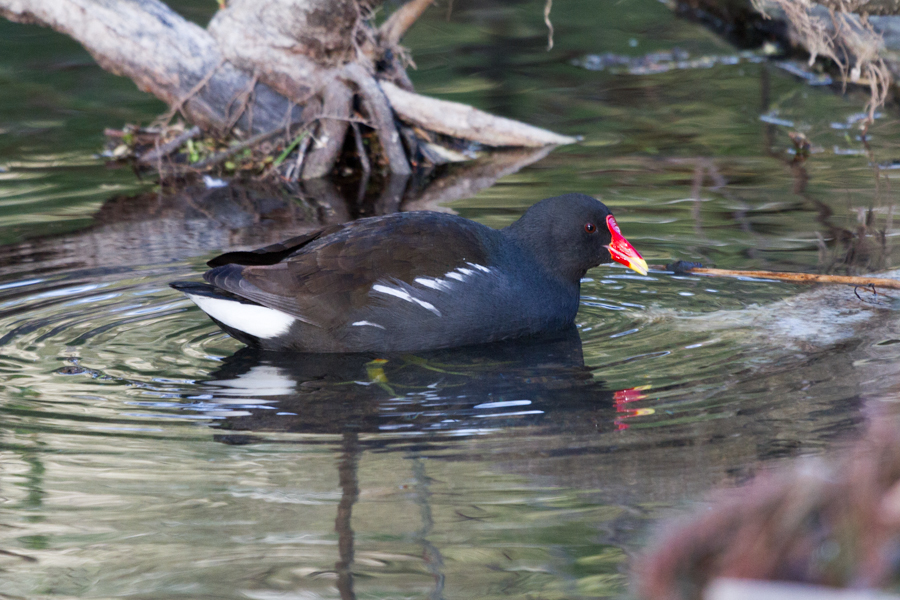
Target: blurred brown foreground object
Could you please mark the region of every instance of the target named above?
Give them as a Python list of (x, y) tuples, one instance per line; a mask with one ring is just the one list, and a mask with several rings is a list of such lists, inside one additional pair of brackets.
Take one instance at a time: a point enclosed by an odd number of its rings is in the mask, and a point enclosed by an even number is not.
[(711, 583), (704, 595), (704, 600), (897, 600), (900, 596), (868, 590), (853, 590), (789, 583), (748, 580), (724, 579), (717, 579)]
[[(894, 422), (877, 424), (868, 429), (863, 439), (838, 456), (801, 460), (790, 469), (762, 474), (741, 488), (718, 492), (701, 512), (664, 526), (646, 553), (635, 562), (635, 590), (640, 598), (656, 600), (740, 600), (744, 598), (837, 598), (886, 597), (863, 593), (862, 589), (894, 592), (900, 588), (900, 427)], [(767, 580), (854, 590), (831, 590), (831, 594), (812, 595), (813, 588), (765, 586), (758, 582), (723, 582), (721, 578), (744, 580)]]

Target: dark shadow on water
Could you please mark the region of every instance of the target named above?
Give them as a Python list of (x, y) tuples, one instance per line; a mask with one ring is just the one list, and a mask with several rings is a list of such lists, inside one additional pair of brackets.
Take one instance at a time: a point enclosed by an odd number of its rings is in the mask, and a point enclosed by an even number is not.
[[(322, 434), (382, 433), (378, 446), (385, 447), (401, 441), (406, 447), (412, 439), (428, 440), (482, 434), (527, 424), (547, 433), (612, 430), (614, 426), (616, 393), (604, 388), (583, 364), (581, 342), (575, 326), (563, 332), (524, 340), (416, 354), (379, 355), (375, 354), (320, 355), (268, 353), (246, 348), (229, 357), (204, 385), (215, 399), (255, 398), (266, 402), (256, 407), (243, 405), (244, 416), (228, 417), (219, 427), (235, 432), (266, 432)], [(247, 443), (255, 436), (219, 434), (218, 440), (228, 443)]]

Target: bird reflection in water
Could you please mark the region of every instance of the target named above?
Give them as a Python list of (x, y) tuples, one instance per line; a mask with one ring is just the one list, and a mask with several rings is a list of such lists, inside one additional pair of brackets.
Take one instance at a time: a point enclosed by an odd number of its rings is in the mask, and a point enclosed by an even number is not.
[[(450, 349), (410, 355), (273, 353), (244, 348), (225, 360), (203, 385), (205, 401), (229, 409), (230, 415), (218, 422), (217, 440), (231, 444), (266, 442), (317, 443), (308, 434), (341, 435), (341, 448), (337, 464), (341, 493), (335, 523), (340, 555), (334, 569), (341, 598), (355, 598), (353, 579), (354, 539), (350, 515), (359, 496), (357, 471), (362, 451), (373, 449), (402, 452), (411, 461), (414, 483), (410, 490), (420, 510), (421, 527), (417, 536), (428, 572), (435, 578), (431, 598), (443, 597), (443, 560), (440, 550), (428, 539), (432, 527), (429, 480), (422, 452), (435, 449), (452, 450), (454, 441), (473, 435), (492, 435), (524, 427), (530, 437), (563, 433), (593, 436), (626, 428), (625, 419), (642, 413), (632, 405), (643, 398), (644, 388), (609, 391), (584, 364), (581, 342), (576, 326), (551, 335), (472, 347)], [(577, 448), (559, 448), (563, 452), (578, 452)]]
[(383, 434), (372, 439), (382, 448), (417, 435), (426, 443), (459, 436), (494, 432), (511, 427), (532, 426), (536, 433), (607, 431), (619, 430), (621, 418), (638, 414), (627, 404), (643, 399), (642, 388), (618, 391), (607, 390), (584, 363), (576, 326), (554, 334), (501, 343), (413, 354), (306, 354), (263, 352), (246, 347), (226, 359), (204, 384), (204, 397), (230, 411), (230, 416), (218, 423), (219, 429), (248, 435), (220, 433), (219, 441), (236, 444), (246, 439), (262, 442), (266, 433), (303, 433), (336, 434), (348, 431)]

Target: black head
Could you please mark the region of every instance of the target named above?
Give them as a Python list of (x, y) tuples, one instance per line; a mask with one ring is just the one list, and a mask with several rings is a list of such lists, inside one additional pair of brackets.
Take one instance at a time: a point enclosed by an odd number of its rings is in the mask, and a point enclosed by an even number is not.
[(616, 222), (608, 208), (602, 202), (583, 194), (571, 193), (542, 200), (534, 205), (517, 221), (502, 231), (531, 254), (552, 273), (556, 273), (566, 281), (577, 283), (589, 268), (614, 261), (621, 263), (644, 275), (647, 271), (647, 264), (622, 235)]

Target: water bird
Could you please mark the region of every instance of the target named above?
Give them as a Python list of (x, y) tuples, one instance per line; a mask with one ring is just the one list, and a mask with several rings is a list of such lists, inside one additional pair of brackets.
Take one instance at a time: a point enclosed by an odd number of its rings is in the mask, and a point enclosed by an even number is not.
[(530, 207), (519, 220), (499, 230), (453, 215), (427, 211), (398, 213), (334, 225), (256, 250), (225, 253), (209, 261), (204, 283), (179, 281), (169, 285), (184, 293), (224, 330), (241, 342), (267, 350), (286, 350), (315, 353), (348, 352), (410, 352), (486, 343), (563, 329), (573, 323), (579, 306), (580, 283), (588, 268), (615, 261), (645, 275), (648, 265), (622, 234), (612, 214), (603, 203), (587, 195), (571, 193), (543, 200)]

